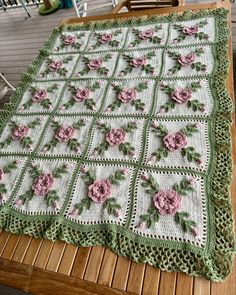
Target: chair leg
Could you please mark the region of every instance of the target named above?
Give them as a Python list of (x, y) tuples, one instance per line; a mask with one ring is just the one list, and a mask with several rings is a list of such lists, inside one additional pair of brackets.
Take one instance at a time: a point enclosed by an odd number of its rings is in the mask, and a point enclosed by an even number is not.
[(15, 89), (11, 84), (11, 83), (7, 81), (7, 79), (2, 75), (4, 74), (0, 73), (0, 80), (4, 81), (5, 83), (9, 88), (10, 89), (13, 91), (15, 91)]
[(81, 16), (79, 14), (77, 5), (76, 0), (72, 0), (74, 8), (76, 12), (77, 17), (79, 18)]
[(126, 0), (122, 0), (124, 1), (119, 2), (114, 8), (111, 13), (113, 14), (117, 14), (123, 7), (127, 7), (128, 9), (128, 1)]

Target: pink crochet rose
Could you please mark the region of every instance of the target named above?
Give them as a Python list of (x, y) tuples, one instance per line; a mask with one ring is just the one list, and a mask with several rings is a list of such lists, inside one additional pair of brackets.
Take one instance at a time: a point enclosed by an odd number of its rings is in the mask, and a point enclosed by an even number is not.
[(109, 179), (103, 179), (99, 180), (95, 180), (88, 188), (88, 196), (96, 203), (101, 203), (105, 201), (111, 194), (111, 183)]
[(126, 136), (126, 132), (121, 128), (112, 128), (106, 135), (105, 137), (107, 142), (112, 146), (119, 145), (125, 141)]
[(20, 141), (25, 137), (26, 137), (29, 131), (29, 128), (27, 126), (23, 125), (21, 126), (16, 126), (11, 136), (14, 141)]
[(179, 57), (178, 62), (184, 67), (191, 65), (195, 60), (195, 55), (192, 51), (192, 53), (190, 53), (185, 56), (183, 56), (183, 55)]
[(178, 89), (171, 93), (171, 98), (176, 101), (176, 102), (181, 104), (186, 103), (190, 98), (191, 100), (192, 95), (192, 91), (191, 90), (186, 88), (187, 89)]
[(76, 41), (76, 37), (72, 35), (68, 35), (64, 37), (63, 41), (64, 45), (70, 45), (75, 43)]
[(146, 64), (146, 58), (144, 55), (143, 57), (133, 58), (133, 59), (130, 64), (134, 67), (137, 68), (142, 66)]
[(43, 173), (36, 178), (35, 179), (33, 184), (32, 189), (33, 190), (35, 195), (44, 196), (48, 193), (49, 189), (52, 188), (52, 187), (54, 183), (54, 179), (51, 173)]
[(51, 72), (55, 72), (61, 69), (63, 65), (63, 62), (60, 60), (56, 61), (51, 61), (53, 62), (49, 65), (49, 69)]
[(74, 100), (80, 102), (81, 102), (88, 98), (90, 93), (90, 89), (89, 88), (85, 88), (81, 89), (80, 88), (76, 90), (76, 94), (73, 97)]
[(143, 31), (139, 33), (139, 37), (144, 40), (148, 39), (152, 37), (153, 37), (154, 33), (154, 30), (150, 29)]
[(158, 210), (161, 215), (174, 215), (181, 207), (181, 198), (176, 191), (169, 189), (165, 190), (161, 190), (154, 195), (153, 198), (154, 204), (155, 206)]
[(131, 89), (123, 89), (120, 93), (119, 91), (118, 98), (118, 99), (124, 103), (129, 103), (135, 99), (137, 95), (137, 91), (133, 88), (129, 88)]
[(38, 103), (39, 103), (46, 99), (48, 94), (46, 89), (38, 89), (34, 94), (31, 99), (32, 99), (33, 102)]
[(0, 169), (0, 181), (4, 179), (5, 175), (4, 171), (2, 170), (4, 169)]
[(55, 135), (55, 137), (58, 141), (62, 143), (62, 142), (66, 142), (73, 138), (74, 132), (75, 134), (75, 129), (73, 127), (64, 125), (62, 126), (58, 129), (58, 130)]
[(91, 59), (87, 65), (88, 66), (90, 70), (96, 70), (101, 67), (102, 63), (103, 62), (101, 58), (93, 58), (95, 59)]
[(189, 27), (184, 27), (183, 29), (183, 33), (187, 35), (196, 35), (194, 34), (198, 33), (199, 28), (198, 25), (194, 25)]
[(104, 44), (112, 40), (113, 36), (112, 33), (106, 33), (102, 34), (100, 39), (100, 43)]
[(167, 148), (169, 150), (173, 152), (174, 151), (179, 150), (183, 148), (187, 145), (187, 140), (186, 136), (182, 133), (181, 132), (177, 132), (175, 133), (167, 134), (164, 138), (163, 140), (165, 145)]

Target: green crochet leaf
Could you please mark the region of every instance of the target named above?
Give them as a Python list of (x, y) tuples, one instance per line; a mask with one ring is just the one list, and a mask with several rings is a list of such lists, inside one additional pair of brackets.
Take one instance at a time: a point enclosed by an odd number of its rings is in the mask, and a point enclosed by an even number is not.
[(83, 214), (81, 213), (85, 210), (89, 210), (91, 206), (92, 201), (90, 200), (92, 199), (86, 198), (84, 199), (82, 199), (80, 203), (75, 204), (75, 208), (77, 209), (79, 214)]
[(154, 224), (158, 222), (160, 218), (160, 216), (158, 212), (155, 208), (149, 208), (147, 212), (147, 214), (144, 214), (140, 216), (140, 219), (145, 222), (145, 223), (148, 229), (149, 228), (150, 228), (154, 226)]
[(56, 191), (54, 190), (52, 190), (50, 191), (46, 194), (44, 198), (46, 202), (46, 204), (49, 206), (53, 206), (51, 207), (55, 206), (55, 202), (59, 200), (59, 198)]
[(64, 174), (68, 173), (67, 169), (65, 165), (62, 165), (62, 166), (55, 169), (54, 169), (53, 173), (53, 177), (57, 178), (61, 178), (63, 175)]
[(94, 170), (89, 170), (88, 172), (83, 175), (82, 176), (83, 179), (86, 184), (89, 185), (95, 181), (96, 179), (96, 174)]
[(186, 233), (191, 233), (196, 226), (196, 222), (190, 219), (187, 218), (189, 218), (189, 214), (186, 212), (177, 212), (175, 215), (175, 222), (181, 226), (182, 230)]
[(146, 182), (142, 182), (142, 185), (145, 189), (147, 194), (152, 195), (154, 195), (157, 191), (158, 193), (159, 188), (159, 184), (156, 182), (155, 178), (151, 175), (149, 175), (147, 180), (144, 181)]
[(117, 170), (114, 174), (109, 176), (109, 181), (110, 179), (111, 183), (115, 185), (120, 183), (121, 181), (125, 179), (125, 176), (123, 171), (121, 170)]
[(188, 124), (183, 128), (182, 127), (181, 132), (187, 136), (190, 137), (194, 135), (194, 134), (199, 132), (199, 128), (195, 125), (197, 124)]
[(195, 191), (194, 190), (189, 180), (185, 178), (178, 184), (174, 184), (172, 188), (180, 195), (183, 196), (187, 196), (189, 192)]
[(21, 200), (23, 204), (27, 204), (33, 199), (34, 195), (34, 194), (33, 190), (28, 190), (27, 192), (19, 196), (19, 200)]

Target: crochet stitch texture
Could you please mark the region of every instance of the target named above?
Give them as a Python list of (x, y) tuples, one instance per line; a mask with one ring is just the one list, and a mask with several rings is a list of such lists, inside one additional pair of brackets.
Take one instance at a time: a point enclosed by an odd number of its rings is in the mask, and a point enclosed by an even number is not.
[(65, 26), (55, 29), (34, 63), (28, 68), (10, 101), (1, 112), (0, 145), (0, 226), (14, 233), (27, 234), (37, 237), (63, 241), (82, 246), (103, 245), (109, 247), (116, 253), (142, 263), (146, 262), (167, 271), (182, 271), (191, 275), (203, 276), (214, 281), (223, 281), (231, 271), (235, 245), (232, 209), (229, 192), (232, 168), (230, 130), (231, 125), (232, 103), (225, 86), (229, 62), (227, 53), (229, 33), (227, 26), (227, 9), (216, 9), (147, 19), (135, 18), (130, 20), (88, 24), (80, 26)]

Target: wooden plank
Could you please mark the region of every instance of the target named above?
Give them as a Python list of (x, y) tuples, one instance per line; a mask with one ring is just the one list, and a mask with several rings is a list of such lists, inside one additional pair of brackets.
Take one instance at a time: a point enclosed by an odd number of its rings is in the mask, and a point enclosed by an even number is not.
[(73, 245), (67, 244), (61, 260), (60, 265), (58, 271), (59, 273), (67, 275), (70, 275), (73, 265), (78, 249), (79, 248)]
[(2, 258), (11, 259), (17, 246), (19, 241), (21, 237), (20, 235), (12, 234), (11, 234), (8, 240), (4, 250), (1, 256)]
[(159, 290), (159, 294), (157, 295), (174, 295), (175, 293), (176, 277), (176, 273), (170, 272), (161, 272), (160, 283)]
[(4, 75), (7, 80), (9, 81), (13, 80), (18, 81), (19, 84), (20, 78), (22, 73), (17, 73), (19, 74), (8, 74)]
[(92, 248), (91, 252), (87, 266), (87, 268), (85, 272), (84, 279), (85, 280), (92, 282), (97, 282), (97, 280), (100, 268), (104, 253), (105, 249), (105, 248), (100, 246), (96, 246)]
[(100, 272), (98, 278), (98, 283), (102, 285), (111, 286), (113, 275), (117, 259), (117, 255), (113, 253), (110, 249), (106, 249), (105, 252), (102, 263)]
[[(7, 30), (4, 32), (1, 31), (1, 39), (2, 37), (4, 42), (4, 38), (8, 38), (8, 36), (13, 39), (14, 39), (13, 37), (19, 38), (21, 37), (23, 33), (21, 32), (25, 32), (25, 34), (33, 33), (32, 32), (32, 28), (30, 28), (24, 27), (24, 31), (22, 31), (22, 27), (18, 28), (17, 27), (13, 29), (15, 30), (9, 31), (11, 30)], [(45, 26), (47, 27), (42, 27), (38, 29), (39, 28), (34, 28), (33, 32), (50, 33), (52, 31), (51, 27)], [(55, 24), (57, 24), (56, 22)]]
[(44, 268), (46, 267), (50, 254), (53, 247), (53, 242), (52, 242), (48, 240), (44, 240), (37, 257), (35, 261), (34, 266), (45, 269)]
[[(15, 67), (25, 67), (23, 68), (27, 67), (26, 63), (29, 62), (27, 63), (31, 63), (31, 61), (29, 57), (28, 56), (28, 60), (22, 60), (20, 59), (19, 61), (19, 57), (15, 59), (18, 59), (14, 61)], [(12, 66), (12, 60), (10, 61), (1, 61), (0, 59), (0, 65), (1, 69), (4, 69), (1, 71), (5, 72), (5, 69), (3, 68), (10, 68), (8, 67)]]
[(36, 42), (32, 43), (22, 43), (16, 44), (13, 46), (7, 46), (9, 45), (5, 46), (3, 45), (1, 49), (4, 50), (8, 50), (9, 53), (14, 52), (19, 49), (19, 50), (22, 49), (22, 50), (27, 49), (38, 48), (38, 50), (41, 46), (42, 48), (43, 42), (44, 44), (45, 39), (38, 39)]
[(46, 269), (52, 271), (57, 272), (60, 262), (64, 252), (66, 246), (65, 242), (60, 241), (56, 241), (53, 246), (52, 250), (47, 263)]
[[(33, 17), (27, 20), (27, 22), (24, 21), (24, 15), (15, 15), (13, 20), (13, 13), (10, 17), (6, 17), (5, 19), (1, 17), (1, 21), (0, 23), (2, 28), (6, 30), (8, 26), (11, 30), (12, 29), (18, 26), (19, 27), (30, 27), (37, 26), (54, 25), (58, 23), (58, 20), (62, 19), (66, 16), (67, 17), (74, 17), (76, 13), (68, 13), (68, 10), (63, 9), (62, 11), (58, 11), (57, 15), (52, 15), (51, 14), (49, 18), (43, 18), (43, 22), (41, 17)], [(34, 14), (34, 16), (37, 16), (37, 10)], [(11, 12), (13, 12), (12, 9)], [(74, 9), (73, 12), (75, 12)]]
[(210, 281), (206, 280), (207, 279), (195, 277), (194, 279), (193, 288), (193, 295), (210, 295)]
[(14, 285), (17, 289), (34, 294), (41, 295), (53, 295), (51, 294), (64, 295), (66, 294), (73, 295), (134, 295), (134, 294), (121, 291), (97, 284), (82, 280), (66, 276), (56, 273), (40, 269), (27, 265), (26, 265), (0, 258), (0, 284), (2, 284), (10, 286)]
[[(5, 23), (7, 24), (0, 24), (2, 29), (1, 30), (1, 36), (3, 32), (4, 36), (5, 34), (6, 36), (8, 31), (11, 34), (13, 34), (15, 29), (18, 33), (22, 33), (22, 31), (20, 31), (26, 27), (20, 24), (17, 29), (17, 25), (15, 24), (11, 27), (9, 27), (9, 23)], [(61, 18), (57, 20), (53, 20), (50, 22), (36, 22), (31, 25), (36, 26), (37, 26), (37, 30), (40, 31), (40, 29), (50, 28), (51, 31), (58, 23), (58, 20), (63, 19)], [(30, 30), (30, 26), (28, 26), (28, 33)], [(67, 15), (67, 17), (71, 17), (69, 16)]]
[(187, 295), (191, 295), (193, 290), (193, 277), (190, 276), (180, 272), (177, 274), (176, 287), (176, 291), (175, 295), (180, 295), (184, 294)]
[(0, 257), (2, 254), (3, 250), (4, 250), (10, 236), (10, 233), (3, 230), (0, 235)]
[[(11, 61), (12, 62), (13, 62), (20, 59), (20, 61), (24, 62), (24, 64), (30, 64), (35, 57), (36, 57), (37, 53), (35, 52), (34, 52), (30, 54), (25, 54), (25, 55), (23, 54), (18, 56), (18, 55), (12, 58)], [(3, 56), (1, 53), (0, 58), (0, 62), (3, 63), (1, 62), (6, 62), (6, 56)]]
[[(9, 74), (15, 74), (16, 72), (20, 73), (24, 73), (22, 72), (26, 71), (27, 66), (26, 65), (24, 66), (14, 67), (16, 68), (11, 67), (12, 63), (7, 67), (1, 68), (4, 73), (4, 77), (5, 76)], [(1, 67), (1, 62), (0, 65)]]
[(126, 290), (128, 279), (131, 263), (132, 262), (128, 259), (124, 257), (118, 257), (116, 266), (113, 278), (112, 287), (115, 288), (122, 290)]
[(2, 36), (2, 33), (0, 36), (0, 42), (4, 42), (4, 44), (6, 44), (5, 42), (10, 45), (11, 44), (15, 44), (16, 41), (24, 40), (24, 39), (28, 40), (28, 39), (32, 40), (36, 40), (39, 36), (40, 38), (42, 37), (47, 38), (51, 32), (52, 31), (48, 28), (46, 28), (46, 30), (42, 32), (41, 30), (37, 32), (37, 34), (36, 36), (34, 31), (33, 33), (32, 30), (28, 32), (25, 32), (25, 29), (21, 34), (17, 35), (16, 36), (15, 31), (13, 35), (7, 35), (7, 38)]
[(71, 272), (71, 276), (82, 279), (84, 276), (87, 264), (91, 251), (91, 247), (80, 247), (78, 251), (76, 256), (74, 264)]
[[(154, 295), (158, 294), (159, 283), (160, 279), (160, 269), (155, 268), (149, 265), (146, 265), (145, 275), (143, 285), (142, 295)], [(184, 293), (183, 293), (180, 295), (188, 295)]]
[(41, 245), (43, 244), (43, 240), (41, 240), (33, 238), (31, 241), (31, 242), (28, 249), (27, 250), (24, 258), (23, 261), (24, 264), (32, 265), (34, 264), (38, 254), (40, 250)]
[(22, 262), (32, 239), (32, 237), (26, 235), (22, 235), (24, 236), (21, 236), (20, 240), (17, 246), (13, 256), (12, 259), (13, 260), (18, 262)]
[(133, 293), (137, 294), (141, 294), (142, 287), (144, 274), (145, 270), (145, 264), (140, 264), (133, 261), (132, 260), (130, 271), (129, 278), (127, 286), (127, 291)]

